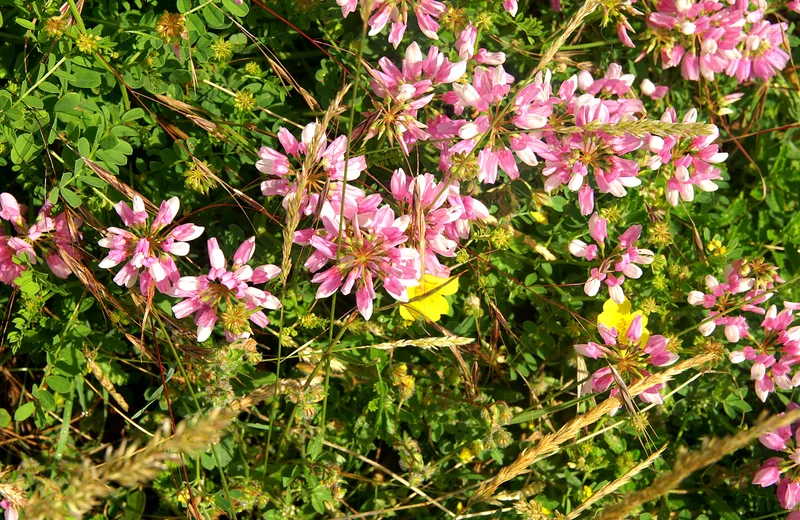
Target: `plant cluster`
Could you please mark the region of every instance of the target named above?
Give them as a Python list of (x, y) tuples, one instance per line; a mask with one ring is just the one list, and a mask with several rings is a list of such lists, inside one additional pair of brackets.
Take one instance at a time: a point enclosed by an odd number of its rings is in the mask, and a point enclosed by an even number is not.
[(800, 326), (792, 321), (800, 306), (800, 151), (797, 146), (800, 84), (793, 64), (797, 5), (761, 0), (563, 0), (541, 5), (531, 1), (343, 0), (263, 3), (259, 0), (46, 2), (0, 2), (0, 307), (0, 378), (2, 382), (0, 504), (7, 520), (49, 518), (431, 518), (717, 518), (800, 518), (800, 395)]

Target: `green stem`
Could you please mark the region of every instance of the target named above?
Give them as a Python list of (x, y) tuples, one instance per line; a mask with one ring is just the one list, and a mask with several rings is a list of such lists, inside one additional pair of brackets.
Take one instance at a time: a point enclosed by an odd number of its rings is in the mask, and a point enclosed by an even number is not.
[[(192, 386), (175, 347), (171, 340), (162, 320), (157, 312), (151, 313), (156, 319), (162, 332), (169, 346), (177, 364), (181, 374), (191, 395), (198, 413), (202, 413), (202, 409), (200, 406), (199, 401)], [(212, 444), (211, 449), (217, 467), (219, 471), (222, 484), (226, 499), (231, 505), (231, 510), (228, 512), (233, 520), (237, 520), (236, 514), (230, 494), (228, 482), (218, 453), (217, 446)]]
[(56, 460), (61, 460), (69, 435), (69, 427), (72, 415), (74, 399), (74, 394), (75, 390), (73, 385), (66, 400), (63, 415), (56, 451)]

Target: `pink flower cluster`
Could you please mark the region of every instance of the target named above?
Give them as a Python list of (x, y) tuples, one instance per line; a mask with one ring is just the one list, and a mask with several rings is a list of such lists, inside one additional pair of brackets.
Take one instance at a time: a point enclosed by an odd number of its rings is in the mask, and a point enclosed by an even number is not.
[(261, 191), (266, 196), (280, 195), (284, 197), (283, 206), (287, 209), (290, 194), (297, 198), (298, 177), (303, 175), (305, 189), (301, 195), (300, 212), (310, 216), (318, 206), (319, 198), (327, 182), (331, 181), (334, 187), (328, 194), (334, 193), (339, 183), (358, 179), (367, 166), (364, 156), (353, 157), (346, 161), (347, 136), (339, 136), (329, 143), (320, 125), (314, 121), (303, 128), (300, 142), (285, 128), (281, 127), (277, 135), (285, 154), (263, 145), (258, 152), (259, 158), (255, 167), (269, 178), (261, 183)]
[(114, 282), (121, 286), (132, 287), (138, 279), (141, 293), (147, 295), (152, 287), (162, 293), (167, 293), (180, 277), (174, 257), (188, 255), (190, 248), (188, 242), (197, 238), (203, 233), (204, 228), (188, 223), (167, 229), (177, 215), (180, 208), (180, 202), (177, 196), (162, 202), (157, 215), (150, 224), (143, 200), (138, 195), (133, 198), (132, 207), (121, 201), (115, 205), (115, 209), (128, 229), (109, 227), (104, 236), (98, 243), (101, 247), (111, 250), (98, 266), (102, 268), (111, 268), (126, 262), (114, 277)]
[(701, 77), (713, 82), (716, 74), (724, 74), (735, 79), (740, 83), (756, 78), (766, 81), (786, 67), (790, 55), (784, 50), (784, 34), (788, 28), (787, 23), (772, 23), (764, 19), (768, 3), (762, 0), (737, 0), (729, 2), (720, 2), (713, 0), (660, 0), (656, 5), (656, 10), (647, 15), (647, 24), (654, 34), (653, 41), (661, 57), (664, 69), (680, 65), (684, 79), (696, 81)]
[[(629, 385), (650, 375), (648, 369), (650, 365), (658, 367), (668, 366), (676, 362), (679, 357), (667, 349), (668, 339), (660, 335), (649, 335), (644, 328), (641, 313), (634, 316), (624, 334), (613, 327), (609, 328), (602, 323), (597, 326), (603, 343), (590, 342), (586, 344), (575, 344), (574, 349), (582, 355), (594, 359), (605, 358), (610, 365), (599, 369), (584, 383), (584, 391), (604, 392), (616, 382), (614, 371)], [(657, 384), (638, 395), (641, 400), (648, 403), (661, 404), (663, 401), (659, 391), (665, 385)], [(611, 396), (617, 395), (619, 388), (613, 388)]]
[(787, 391), (800, 385), (800, 372), (793, 373), (795, 365), (800, 364), (800, 326), (789, 327), (794, 318), (792, 309), (800, 308), (797, 304), (788, 304), (784, 311), (778, 312), (776, 306), (772, 305), (767, 311), (764, 319), (761, 324), (763, 331), (762, 341), (758, 341), (753, 338), (753, 346), (749, 345), (738, 351), (734, 351), (730, 355), (731, 362), (740, 363), (746, 360), (752, 362), (750, 379), (754, 380), (756, 394), (762, 402), (766, 400), (769, 394), (774, 391), (776, 386)]
[(75, 246), (82, 237), (77, 230), (83, 222), (75, 216), (72, 221), (75, 228), (71, 229), (65, 213), (61, 213), (55, 217), (51, 217), (52, 205), (46, 201), (39, 211), (35, 222), (29, 226), (23, 214), (27, 209), (19, 204), (10, 193), (1, 193), (0, 198), (0, 219), (10, 222), (17, 235), (7, 237), (0, 228), (0, 283), (13, 285), (16, 278), (27, 269), (26, 262), (34, 266), (39, 259), (35, 247), (40, 249), (49, 268), (58, 277), (64, 279), (71, 275), (71, 270), (59, 254), (58, 249), (74, 259), (80, 259), (80, 254)]
[[(766, 310), (762, 305), (774, 295), (775, 284), (784, 282), (772, 266), (765, 264), (755, 265), (759, 272), (752, 273), (752, 265), (740, 260), (725, 267), (722, 282), (709, 274), (705, 280), (709, 292), (691, 291), (687, 299), (690, 304), (709, 309), (709, 316), (700, 324), (699, 329), (704, 336), (710, 336), (718, 326), (724, 327), (724, 335), (729, 342), (736, 343), (744, 339), (751, 343), (730, 354), (730, 361), (737, 364), (746, 361), (752, 362), (750, 373), (757, 395), (762, 402), (776, 387), (787, 390), (800, 386), (800, 373), (793, 374), (795, 365), (800, 364), (800, 326), (790, 327), (793, 320), (793, 312), (800, 309), (800, 303), (783, 302), (784, 311), (778, 312), (777, 306), (773, 305)], [(760, 330), (751, 329), (744, 312), (764, 316)], [(745, 276), (751, 273), (756, 276)]]
[(248, 264), (255, 252), (255, 237), (251, 237), (242, 243), (233, 256), (233, 265), (228, 269), (226, 259), (215, 238), (209, 238), (207, 245), (211, 267), (206, 275), (196, 276), (180, 277), (169, 292), (172, 297), (186, 298), (172, 307), (175, 317), (179, 319), (194, 314), (194, 322), (197, 327), (197, 339), (201, 342), (209, 338), (217, 321), (221, 319), (227, 341), (231, 342), (251, 336), (250, 322), (262, 328), (270, 323), (263, 309), (275, 310), (281, 307), (280, 301), (268, 292), (251, 286), (250, 284), (263, 284), (279, 275), (281, 270), (277, 266), (269, 264), (259, 266), (254, 269)]
[[(759, 441), (770, 450), (781, 452), (783, 456), (769, 458), (754, 475), (753, 483), (762, 487), (768, 487), (778, 484), (776, 492), (781, 507), (788, 510), (796, 509), (800, 502), (800, 423), (795, 423), (782, 427), (759, 437)], [(800, 520), (800, 511), (796, 510), (788, 515), (787, 520)], [(798, 404), (790, 403), (787, 407), (787, 412), (799, 408)], [(783, 412), (779, 416), (784, 416)]]
[[(710, 320), (705, 320), (698, 329), (705, 336), (711, 335), (718, 326), (724, 326), (726, 339), (735, 343), (748, 334), (749, 327), (743, 315), (738, 314), (737, 310), (764, 315), (766, 310), (759, 306), (771, 298), (776, 283), (785, 282), (771, 267), (759, 278), (747, 276), (748, 267), (742, 259), (725, 266), (722, 283), (710, 274), (704, 279), (709, 292), (691, 291), (686, 299), (691, 305), (703, 307), (710, 310), (709, 315)], [(787, 308), (795, 304), (786, 302)], [(744, 293), (744, 298), (734, 296)]]
[[(688, 202), (694, 200), (694, 186), (705, 192), (717, 191), (718, 187), (713, 181), (721, 177), (720, 170), (712, 165), (724, 162), (729, 155), (719, 151), (718, 145), (712, 143), (719, 137), (717, 126), (712, 126), (713, 130), (711, 134), (681, 141), (672, 135), (662, 138), (658, 136), (649, 136), (647, 148), (654, 153), (646, 162), (649, 168), (655, 170), (667, 166), (663, 169), (669, 177), (665, 191), (667, 200), (673, 206), (677, 206), (680, 199)], [(677, 123), (677, 115), (674, 109), (670, 108), (662, 115), (661, 122)], [(692, 109), (683, 116), (682, 123), (694, 123), (697, 119), (697, 111)]]
[[(654, 254), (651, 250), (637, 248), (635, 243), (641, 237), (642, 225), (633, 225), (617, 238), (618, 246), (602, 259), (600, 266), (591, 269), (589, 278), (584, 285), (585, 294), (592, 297), (596, 296), (604, 282), (607, 286), (610, 298), (617, 304), (621, 304), (626, 299), (622, 287), (626, 276), (635, 279), (640, 278), (643, 273), (639, 265), (648, 265), (653, 262)], [(606, 219), (602, 218), (595, 212), (589, 219), (589, 231), (596, 244), (589, 244), (579, 239), (572, 240), (568, 247), (570, 252), (575, 256), (593, 262), (600, 254), (605, 252), (605, 240), (608, 236)]]
[[(436, 0), (376, 0), (372, 2), (362, 2), (362, 6), (366, 5), (371, 7), (371, 15), (367, 23), (370, 27), (369, 36), (373, 36), (381, 32), (387, 25), (391, 23), (388, 41), (396, 48), (402, 40), (408, 26), (408, 16), (409, 10), (414, 12), (420, 30), (429, 38), (437, 40), (440, 26), (438, 20), (446, 9), (445, 4)], [(358, 8), (359, 0), (335, 0), (341, 8), (342, 14), (345, 18)], [(505, 10), (512, 16), (516, 15), (518, 8), (518, 0), (503, 0), (502, 3)]]

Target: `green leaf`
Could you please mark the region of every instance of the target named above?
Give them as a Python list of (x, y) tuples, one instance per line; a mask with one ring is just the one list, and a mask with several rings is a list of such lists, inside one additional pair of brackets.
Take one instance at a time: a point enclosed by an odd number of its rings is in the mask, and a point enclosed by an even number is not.
[(8, 411), (4, 408), (0, 408), (0, 428), (4, 428), (8, 427), (11, 423), (11, 416)]
[(81, 96), (79, 93), (71, 92), (61, 97), (55, 105), (54, 108), (55, 112), (68, 112), (72, 110), (77, 107), (81, 100)]
[(138, 520), (142, 517), (146, 504), (146, 497), (144, 491), (138, 490), (128, 494), (125, 505), (122, 518), (125, 520)]
[(142, 108), (134, 108), (124, 113), (121, 117), (121, 122), (130, 122), (144, 117), (145, 113)]
[(23, 18), (15, 18), (15, 23), (26, 29), (33, 31), (36, 30), (36, 26), (30, 21)]
[(51, 204), (55, 204), (58, 200), (60, 193), (60, 191), (58, 187), (54, 187), (50, 192), (48, 196), (48, 200)]
[(247, 15), (249, 11), (249, 7), (246, 2), (243, 1), (241, 5), (237, 4), (232, 0), (223, 0), (223, 5), (228, 12), (235, 16), (239, 17), (243, 17)]
[(79, 88), (95, 88), (101, 85), (101, 75), (99, 72), (86, 68), (78, 66), (73, 64), (72, 71), (74, 79), (70, 81), (71, 84)]
[(100, 178), (86, 175), (81, 175), (77, 177), (77, 180), (81, 182), (97, 188), (103, 188), (106, 186), (106, 182), (101, 179)]
[(82, 199), (76, 194), (72, 191), (68, 189), (61, 189), (61, 195), (68, 204), (74, 208), (79, 207), (82, 203)]
[(35, 404), (32, 402), (27, 402), (21, 406), (17, 409), (14, 415), (14, 420), (18, 422), (24, 421), (30, 417), (34, 413), (35, 409)]
[(72, 382), (64, 377), (57, 375), (50, 375), (46, 381), (48, 386), (58, 393), (64, 394), (68, 394), (72, 387)]
[(76, 376), (81, 374), (86, 364), (85, 357), (82, 352), (72, 347), (68, 347), (61, 351), (60, 358), (55, 365), (57, 369), (67, 376)]
[(35, 155), (39, 148), (36, 143), (33, 135), (25, 133), (18, 136), (14, 142), (11, 153), (12, 162), (16, 164), (27, 162)]
[(56, 405), (55, 400), (53, 396), (49, 391), (45, 389), (40, 388), (31, 393), (39, 400), (42, 407), (46, 410), (50, 411), (54, 411)]

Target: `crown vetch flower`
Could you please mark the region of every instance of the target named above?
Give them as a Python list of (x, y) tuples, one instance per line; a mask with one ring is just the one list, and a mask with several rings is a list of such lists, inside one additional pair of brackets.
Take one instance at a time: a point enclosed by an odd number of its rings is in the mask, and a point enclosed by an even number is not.
[(217, 322), (221, 320), (227, 342), (231, 342), (251, 336), (252, 331), (250, 322), (262, 328), (270, 323), (263, 309), (275, 310), (281, 307), (280, 301), (270, 293), (252, 286), (250, 284), (263, 284), (279, 275), (281, 270), (276, 266), (271, 264), (260, 265), (254, 269), (248, 264), (255, 251), (255, 237), (250, 237), (241, 244), (233, 256), (233, 264), (229, 269), (223, 252), (220, 248), (216, 238), (210, 238), (207, 243), (208, 253), (211, 267), (207, 274), (196, 277), (192, 276), (179, 278), (169, 293), (173, 297), (186, 298), (172, 307), (175, 317), (180, 319), (194, 314), (194, 322), (197, 327), (197, 338), (200, 343), (209, 338)]
[[(294, 243), (309, 245), (315, 250), (304, 264), (314, 275), (311, 282), (320, 284), (316, 294), (317, 299), (329, 297), (337, 291), (348, 296), (354, 288), (358, 311), (368, 320), (372, 316), (376, 281), (382, 284), (387, 293), (399, 301), (408, 301), (407, 287), (418, 285), (420, 276), (420, 258), (417, 249), (401, 246), (408, 241), (407, 231), (411, 220), (407, 214), (396, 218), (393, 210), (385, 204), (376, 209), (357, 213), (349, 217), (336, 214), (322, 216), (323, 229), (317, 230), (312, 228), (295, 231)], [(340, 223), (342, 227), (342, 235), (339, 241)]]
[[(654, 254), (651, 250), (638, 248), (634, 245), (641, 235), (642, 225), (635, 225), (629, 227), (618, 239), (618, 244), (601, 262), (600, 266), (591, 269), (589, 278), (584, 285), (584, 292), (589, 296), (595, 296), (604, 282), (607, 286), (610, 297), (615, 302), (620, 304), (626, 299), (622, 286), (626, 276), (635, 279), (640, 278), (643, 273), (639, 265), (648, 265), (652, 263)], [(590, 235), (596, 240), (598, 245), (593, 244), (589, 245), (578, 239), (572, 240), (568, 247), (570, 253), (577, 257), (592, 261), (596, 258), (601, 250), (605, 253), (604, 242), (607, 236), (607, 222), (595, 212), (590, 219), (589, 226)]]
[(10, 221), (18, 236), (5, 236), (0, 229), (0, 283), (12, 285), (14, 280), (27, 269), (26, 265), (15, 262), (14, 258), (27, 260), (31, 265), (35, 265), (39, 259), (35, 247), (39, 249), (46, 263), (55, 276), (65, 280), (72, 272), (58, 253), (59, 249), (75, 259), (80, 259), (81, 255), (74, 245), (82, 238), (78, 229), (83, 221), (79, 218), (73, 216), (71, 229), (65, 212), (61, 213), (55, 217), (51, 216), (53, 205), (46, 201), (39, 211), (35, 222), (29, 226), (23, 215), (27, 208), (19, 204), (11, 194), (3, 192), (0, 196), (0, 219)]
[(152, 286), (162, 293), (168, 292), (172, 283), (181, 278), (173, 257), (188, 255), (190, 248), (188, 242), (198, 238), (205, 228), (189, 223), (183, 224), (167, 230), (180, 209), (180, 202), (177, 196), (161, 203), (158, 213), (148, 226), (148, 216), (142, 199), (137, 195), (133, 197), (132, 206), (122, 201), (115, 205), (115, 209), (128, 229), (110, 227), (106, 230), (105, 237), (98, 242), (100, 246), (109, 249), (109, 253), (98, 265), (102, 268), (111, 268), (126, 262), (112, 279), (120, 286), (132, 287), (138, 279), (141, 293), (147, 294)]
[(284, 197), (283, 202), (284, 208), (288, 207), (287, 194), (297, 194), (299, 174), (305, 176), (305, 189), (301, 199), (300, 212), (308, 215), (312, 214), (316, 208), (319, 197), (327, 183), (331, 181), (335, 183), (356, 180), (367, 167), (365, 156), (352, 157), (346, 161), (347, 137), (342, 134), (329, 143), (319, 123), (313, 122), (304, 127), (299, 142), (286, 128), (281, 127), (278, 132), (278, 139), (286, 155), (270, 147), (262, 146), (259, 151), (259, 158), (255, 167), (269, 178), (261, 183), (262, 194), (266, 196), (280, 195)]
[[(630, 301), (624, 300), (619, 304), (610, 299), (604, 306), (604, 313), (598, 317), (598, 330), (602, 339), (602, 343), (591, 342), (574, 345), (575, 350), (582, 355), (594, 359), (604, 358), (611, 365), (598, 369), (584, 384), (584, 391), (604, 392), (616, 383), (612, 369), (616, 371), (625, 383), (629, 385), (650, 375), (650, 365), (658, 367), (671, 365), (679, 359), (678, 355), (668, 350), (668, 339), (660, 335), (650, 335), (645, 326), (647, 321), (641, 312), (632, 313)], [(659, 404), (663, 402), (659, 392), (663, 384), (649, 388), (638, 396), (643, 402)], [(619, 390), (614, 388), (611, 395), (615, 395)]]
[(401, 168), (393, 173), (391, 181), (391, 193), (398, 202), (402, 211), (411, 217), (409, 232), (412, 244), (417, 246), (421, 255), (424, 250), (423, 261), (425, 272), (437, 277), (448, 277), (451, 270), (442, 264), (438, 257), (454, 257), (456, 248), (460, 240), (469, 237), (469, 222), (490, 216), (488, 210), (481, 202), (468, 196), (462, 196), (459, 191), (459, 183), (453, 180), (448, 184), (437, 182), (432, 174), (428, 173), (413, 177), (406, 174)]
[[(788, 510), (795, 509), (800, 502), (800, 432), (799, 423), (796, 422), (790, 425), (785, 425), (774, 431), (761, 436), (759, 440), (763, 445), (772, 450), (782, 452), (783, 457), (770, 457), (754, 475), (753, 483), (762, 487), (768, 487), (778, 484), (776, 492), (781, 507)], [(787, 408), (787, 412), (799, 408), (796, 403), (790, 402)], [(784, 412), (777, 415), (784, 416)]]
[[(696, 81), (702, 76), (709, 81), (714, 81), (715, 75), (724, 73), (742, 83), (755, 78), (767, 81), (787, 65), (790, 56), (784, 49), (784, 34), (788, 28), (786, 23), (771, 23), (764, 18), (769, 3), (759, 1), (697, 2), (662, 0), (655, 4), (655, 10), (647, 16), (647, 25), (653, 35), (650, 50), (660, 52), (663, 68), (681, 66), (681, 73), (685, 79)], [(625, 43), (625, 35), (620, 33), (620, 39)]]

